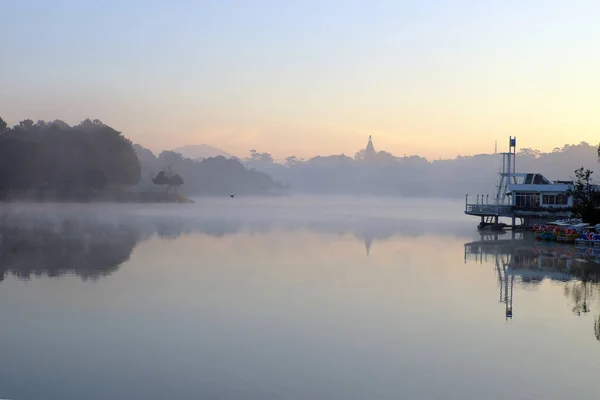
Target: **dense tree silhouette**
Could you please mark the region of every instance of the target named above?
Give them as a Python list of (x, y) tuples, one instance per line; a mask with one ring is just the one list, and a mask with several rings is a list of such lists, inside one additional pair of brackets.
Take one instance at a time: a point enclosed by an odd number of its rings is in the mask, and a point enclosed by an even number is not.
[(170, 178), (166, 175), (165, 171), (160, 171), (155, 178), (152, 179), (153, 184), (163, 186), (165, 187), (165, 191), (168, 191), (170, 183)]
[(170, 179), (170, 183), (172, 187), (173, 185), (176, 189), (176, 191), (178, 187), (184, 184), (184, 180), (183, 179), (180, 175), (176, 173)]
[(106, 175), (102, 170), (97, 167), (93, 167), (88, 169), (84, 175), (83, 179), (84, 183), (88, 187), (98, 191), (100, 191), (104, 189), (108, 181)]
[(165, 187), (165, 192), (168, 193), (171, 187), (175, 187), (176, 189), (180, 186), (184, 184), (184, 180), (179, 174), (170, 172), (160, 171), (155, 178), (152, 179), (153, 184), (160, 185)]
[(8, 126), (6, 122), (0, 117), (0, 134), (3, 134), (8, 128)]
[(574, 206), (573, 211), (577, 214), (582, 217), (583, 221), (586, 222), (595, 224), (600, 222), (600, 194), (597, 189), (596, 184), (592, 178), (593, 171), (589, 169), (585, 169), (582, 167), (575, 171), (575, 178), (573, 186), (568, 191), (574, 200)]
[(253, 148), (250, 152), (250, 156), (244, 161), (249, 165), (252, 166), (256, 166), (268, 164), (272, 164), (273, 162), (273, 158), (271, 154), (266, 152), (261, 153), (257, 151)]
[[(140, 197), (143, 193), (126, 194), (123, 189), (137, 185), (137, 189), (150, 189), (154, 183), (165, 186), (165, 191), (183, 186), (187, 194), (222, 194), (233, 192), (244, 194), (262, 194), (283, 188), (265, 173), (247, 170), (241, 162), (233, 158), (218, 157), (192, 161), (173, 151), (164, 151), (157, 157), (150, 151), (138, 145), (134, 145), (119, 132), (97, 119), (87, 119), (72, 127), (60, 120), (46, 121), (23, 120), (10, 129), (0, 118), (0, 198), (13, 199), (25, 198), (43, 200), (79, 200), (110, 199), (117, 201), (129, 201), (133, 199), (150, 199), (145, 201), (163, 201), (163, 197)], [(273, 163), (270, 154), (254, 152), (254, 160), (261, 163)], [(156, 175), (157, 171), (172, 171), (178, 172), (164, 175)]]
[(301, 165), (304, 161), (304, 159), (296, 157), (297, 156), (287, 156), (285, 160), (285, 166), (289, 168), (295, 167)]
[(96, 155), (94, 162), (106, 174), (108, 182), (123, 185), (134, 185), (139, 182), (141, 171), (139, 161), (130, 141), (121, 135), (121, 133), (97, 120), (91, 121), (88, 118), (73, 128), (76, 130), (83, 132), (89, 136)]
[(60, 198), (75, 198), (88, 189), (101, 191), (109, 186), (115, 188), (137, 184), (140, 179), (140, 164), (130, 141), (119, 132), (97, 120), (86, 120), (73, 127), (60, 120), (51, 122), (39, 121), (35, 123), (29, 119), (20, 122), (11, 129), (0, 123), (0, 191), (40, 192), (53, 189)]

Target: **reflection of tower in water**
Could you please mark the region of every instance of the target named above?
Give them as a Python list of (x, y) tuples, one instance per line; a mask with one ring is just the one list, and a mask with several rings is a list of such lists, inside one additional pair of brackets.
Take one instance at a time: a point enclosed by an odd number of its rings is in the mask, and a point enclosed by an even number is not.
[[(546, 280), (560, 282), (564, 289), (564, 295), (572, 304), (572, 312), (579, 317), (592, 311), (597, 303), (597, 296), (600, 292), (600, 264), (597, 256), (591, 258), (587, 250), (563, 243), (537, 241), (532, 234), (525, 232), (510, 239), (502, 239), (498, 236), (482, 235), (481, 240), (465, 243), (465, 264), (469, 256), (473, 256), (478, 264), (494, 262), (500, 292), (499, 301), (505, 304), (505, 319), (512, 319), (513, 313), (513, 288), (516, 284), (517, 288), (528, 287), (534, 287)], [(594, 319), (594, 337), (600, 342), (600, 315)]]
[[(505, 304), (506, 318), (512, 318), (513, 304), (513, 290), (515, 279), (518, 278), (521, 284), (536, 285), (540, 283), (545, 279), (554, 279), (562, 281), (570, 280), (573, 266), (571, 258), (561, 256), (567, 248), (556, 249), (551, 246), (534, 247), (527, 249), (520, 247), (515, 243), (504, 252), (500, 251), (495, 251), (495, 262), (500, 288), (500, 301)], [(579, 308), (580, 312), (587, 312), (587, 290), (584, 290), (583, 301)]]
[(498, 235), (481, 234), (481, 240), (468, 243), (465, 243), (465, 263), (469, 255), (474, 256), (478, 263), (494, 263), (495, 270), (498, 281), (499, 295), (499, 301), (504, 304), (506, 320), (513, 318), (513, 294), (515, 283), (528, 286), (540, 284), (544, 279), (566, 281), (571, 279), (570, 274), (572, 270), (572, 260), (564, 255), (567, 248), (541, 245), (532, 236), (524, 232), (513, 232), (508, 239), (503, 239)]
[[(501, 239), (499, 233), (491, 234), (481, 234), (481, 240), (469, 243), (465, 243), (465, 251), (464, 258), (466, 263), (469, 255), (474, 256), (477, 263), (482, 264), (494, 261), (499, 289), (499, 302), (505, 304), (505, 320), (512, 319), (513, 315), (513, 291), (515, 278), (515, 274), (513, 270), (513, 258), (514, 246), (522, 241), (517, 239), (522, 239), (522, 234), (517, 235), (513, 232), (510, 239)], [(489, 260), (488, 255), (491, 256)]]
[(495, 261), (499, 284), (500, 292), (499, 301), (505, 304), (505, 319), (512, 319), (513, 313), (513, 298), (514, 276), (510, 270), (510, 265), (512, 258), (510, 254), (500, 254), (496, 253), (496, 259)]

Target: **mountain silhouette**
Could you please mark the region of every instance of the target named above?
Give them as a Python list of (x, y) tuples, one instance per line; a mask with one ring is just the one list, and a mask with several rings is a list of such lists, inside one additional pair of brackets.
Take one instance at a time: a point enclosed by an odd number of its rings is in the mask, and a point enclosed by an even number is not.
[(184, 157), (192, 159), (203, 159), (213, 157), (222, 156), (226, 158), (230, 158), (234, 156), (218, 148), (209, 145), (203, 144), (197, 145), (187, 145), (176, 148), (171, 151), (182, 154)]

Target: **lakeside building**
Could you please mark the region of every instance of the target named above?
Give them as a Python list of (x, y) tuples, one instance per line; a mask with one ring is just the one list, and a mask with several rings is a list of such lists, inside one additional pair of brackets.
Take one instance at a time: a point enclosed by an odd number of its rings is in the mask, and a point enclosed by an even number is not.
[(499, 218), (511, 218), (511, 228), (530, 228), (534, 225), (550, 221), (572, 217), (573, 198), (569, 194), (569, 188), (573, 186), (573, 181), (551, 181), (539, 173), (516, 173), (516, 137), (509, 137), (509, 151), (502, 154), (502, 169), (495, 199), (490, 204), (489, 197), (477, 196), (477, 203), (470, 203), (468, 194), (465, 200), (465, 214), (480, 217), (481, 219), (480, 228), (496, 227), (500, 229), (505, 225), (500, 224)]

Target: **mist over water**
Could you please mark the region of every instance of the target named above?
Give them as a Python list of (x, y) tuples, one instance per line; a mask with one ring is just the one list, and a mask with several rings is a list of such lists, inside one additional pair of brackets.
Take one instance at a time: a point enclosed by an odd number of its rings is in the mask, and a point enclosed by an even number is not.
[[(0, 208), (0, 318), (4, 327), (0, 348), (0, 398), (23, 399), (167, 399), (398, 399), (446, 398), (450, 399), (565, 398), (576, 392), (579, 399), (597, 399), (595, 376), (600, 363), (599, 305), (594, 258), (573, 246), (557, 246), (536, 242), (527, 234), (482, 236), (474, 229), (479, 220), (463, 216), (464, 202), (427, 199), (390, 199), (371, 197), (241, 197), (200, 198), (188, 205), (3, 204)], [(506, 317), (509, 305), (514, 317)]]

